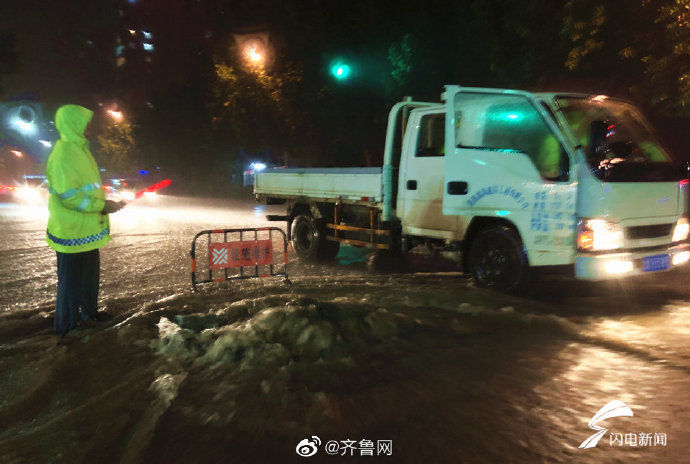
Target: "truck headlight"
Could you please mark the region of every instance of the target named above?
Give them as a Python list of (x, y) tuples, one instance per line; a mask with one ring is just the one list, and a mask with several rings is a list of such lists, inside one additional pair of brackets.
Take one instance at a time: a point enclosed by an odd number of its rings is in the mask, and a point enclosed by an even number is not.
[(690, 225), (687, 218), (681, 216), (678, 220), (676, 225), (674, 229), (672, 241), (677, 242), (687, 240), (690, 230)]
[(624, 237), (623, 232), (616, 224), (600, 219), (582, 219), (578, 222), (577, 237), (577, 248), (581, 251), (589, 251), (612, 250), (624, 247)]

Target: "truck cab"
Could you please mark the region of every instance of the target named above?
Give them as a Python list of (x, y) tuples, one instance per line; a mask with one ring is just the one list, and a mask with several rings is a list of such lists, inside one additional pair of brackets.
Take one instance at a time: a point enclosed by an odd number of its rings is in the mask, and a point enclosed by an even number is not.
[[(687, 261), (686, 180), (637, 109), (629, 103), (602, 96), (563, 93), (539, 94), (510, 90), (476, 89), (448, 86), (444, 107), (421, 107), (411, 112), (401, 157), (397, 212), (401, 219), (403, 234), (430, 237), (469, 243), (477, 239), (476, 227), (502, 229), (520, 243), (527, 266), (574, 265), (576, 278), (596, 280), (670, 269)], [(493, 255), (496, 266), (508, 262), (505, 240), (493, 236), (497, 249), (483, 252)], [(467, 258), (472, 258), (471, 245), (465, 248)], [(492, 272), (489, 259), (484, 259), (488, 272)], [(470, 268), (479, 266), (478, 262), (468, 262)]]

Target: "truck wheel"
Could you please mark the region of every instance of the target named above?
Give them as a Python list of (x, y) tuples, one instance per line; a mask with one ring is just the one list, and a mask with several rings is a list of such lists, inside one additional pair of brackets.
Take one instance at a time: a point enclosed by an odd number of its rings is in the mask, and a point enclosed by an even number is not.
[(293, 248), (298, 256), (302, 259), (309, 262), (326, 261), (333, 260), (338, 252), (340, 243), (326, 240), (326, 228), (321, 222), (308, 215), (298, 215), (292, 222), (291, 236)]
[(480, 231), (470, 246), (468, 259), (470, 271), (477, 286), (509, 293), (522, 293), (528, 286), (529, 268), (526, 254), (520, 240), (513, 230), (504, 226), (486, 228)]

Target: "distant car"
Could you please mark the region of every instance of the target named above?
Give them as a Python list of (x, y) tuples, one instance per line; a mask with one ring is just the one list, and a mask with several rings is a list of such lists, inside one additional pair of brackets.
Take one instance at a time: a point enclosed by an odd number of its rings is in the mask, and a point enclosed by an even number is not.
[(245, 170), (243, 174), (243, 187), (253, 187), (254, 183), (254, 177), (255, 173), (263, 171), (267, 169), (283, 169), (287, 166), (272, 165), (268, 165), (262, 162), (254, 162), (250, 164), (249, 169)]
[(14, 191), (17, 187), (16, 185), (4, 184), (0, 184), (0, 200), (4, 201), (8, 201), (10, 200), (12, 196)]
[[(104, 181), (103, 187), (106, 192), (106, 198), (117, 201), (133, 201), (137, 192), (149, 186), (140, 178), (111, 178)], [(149, 201), (154, 200), (157, 196), (157, 192), (145, 192), (142, 198)]]
[(25, 204), (39, 204), (47, 202), (49, 193), (48, 190), (48, 184), (45, 176), (39, 175), (27, 175), (17, 186), (10, 186), (11, 197), (15, 201)]
[(105, 190), (107, 198), (116, 201), (130, 201), (134, 199), (135, 193), (126, 178), (111, 178), (109, 179), (105, 179), (103, 183), (103, 189)]

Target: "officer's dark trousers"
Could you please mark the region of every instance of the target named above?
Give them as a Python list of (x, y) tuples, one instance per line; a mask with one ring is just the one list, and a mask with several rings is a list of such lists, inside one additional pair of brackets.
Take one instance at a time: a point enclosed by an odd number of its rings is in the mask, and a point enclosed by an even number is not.
[(57, 253), (58, 286), (55, 319), (55, 329), (57, 333), (63, 335), (76, 327), (78, 320), (94, 320), (96, 315), (99, 286), (100, 268), (99, 249), (80, 253)]

